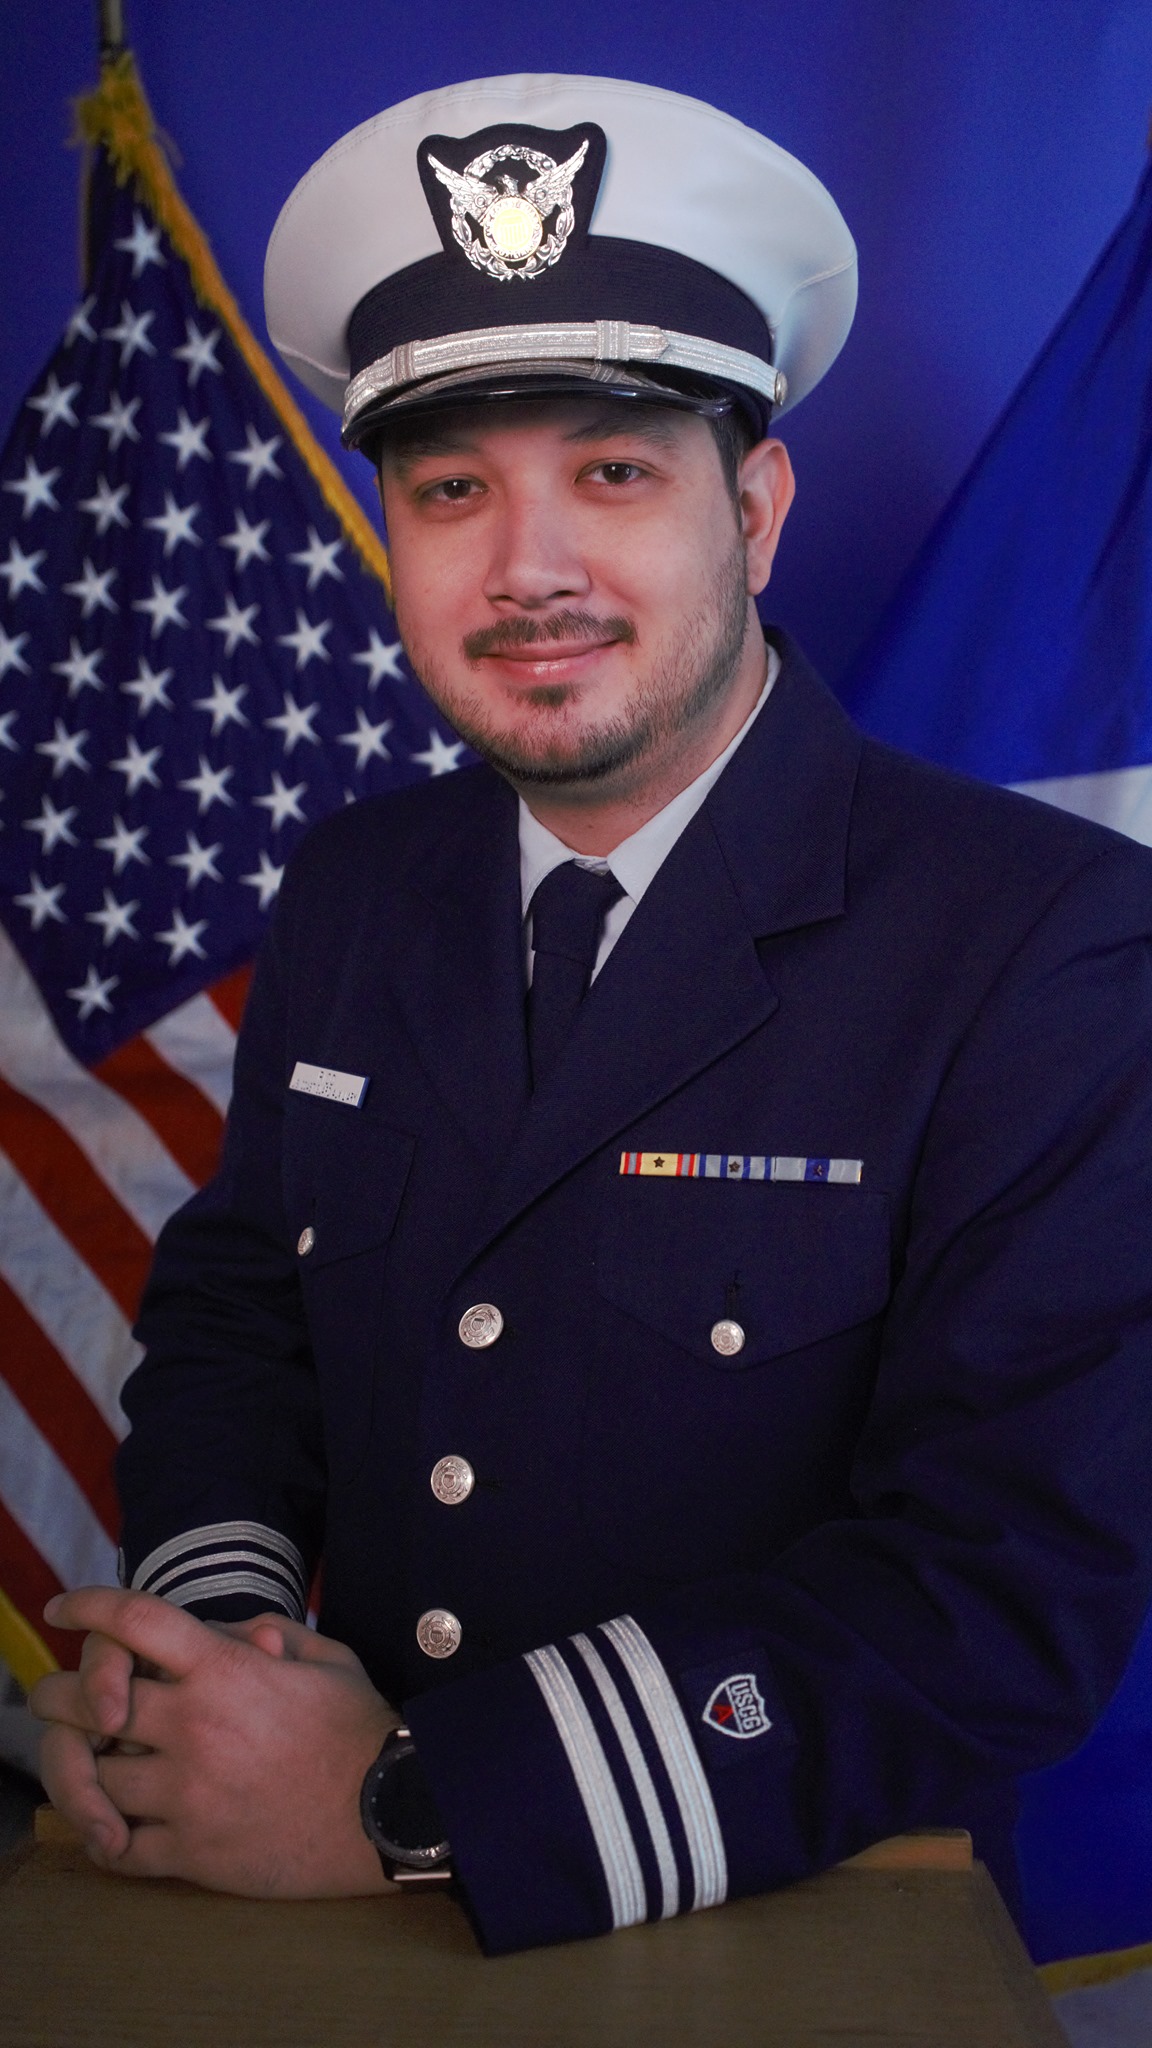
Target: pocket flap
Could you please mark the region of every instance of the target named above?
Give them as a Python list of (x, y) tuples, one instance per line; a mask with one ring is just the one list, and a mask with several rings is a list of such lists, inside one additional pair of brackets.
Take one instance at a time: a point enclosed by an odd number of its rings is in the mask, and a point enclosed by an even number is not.
[(300, 1266), (312, 1271), (379, 1245), (391, 1234), (412, 1161), (416, 1139), (365, 1110), (352, 1111), (338, 1104), (301, 1096), (292, 1099), (286, 1114), (284, 1148), (284, 1198), (289, 1229), (294, 1242), (307, 1227), (313, 1232), (311, 1247)]
[[(598, 1259), (598, 1287), (610, 1302), (717, 1369), (738, 1370), (817, 1342), (871, 1318), (884, 1308), (891, 1290), (890, 1214), (886, 1195), (858, 1187), (629, 1177), (615, 1184), (606, 1206)], [(739, 1323), (745, 1342), (735, 1355), (723, 1355), (711, 1341), (715, 1324), (726, 1319)]]

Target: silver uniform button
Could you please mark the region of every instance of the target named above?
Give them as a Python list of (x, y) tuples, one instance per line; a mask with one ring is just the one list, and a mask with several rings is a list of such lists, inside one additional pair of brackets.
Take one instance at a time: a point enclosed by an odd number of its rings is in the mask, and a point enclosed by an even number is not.
[(469, 1348), (477, 1349), (486, 1348), (495, 1343), (501, 1334), (504, 1326), (504, 1319), (498, 1307), (490, 1303), (479, 1303), (468, 1308), (460, 1320), (458, 1328), (461, 1340)]
[(462, 1628), (458, 1618), (449, 1611), (441, 1609), (430, 1609), (421, 1614), (416, 1626), (416, 1636), (418, 1644), (424, 1654), (433, 1659), (444, 1659), (456, 1654), (462, 1639)]
[(446, 1505), (460, 1504), (468, 1498), (475, 1484), (475, 1477), (473, 1469), (467, 1460), (457, 1455), (448, 1455), (438, 1460), (432, 1470), (430, 1477), (431, 1488), (437, 1500)]
[(743, 1348), (746, 1340), (744, 1328), (736, 1320), (725, 1318), (714, 1323), (710, 1334), (712, 1346), (718, 1354), (728, 1357), (737, 1355)]
[(313, 1250), (315, 1242), (315, 1230), (310, 1224), (302, 1230), (297, 1241), (297, 1252), (302, 1257), (307, 1256)]

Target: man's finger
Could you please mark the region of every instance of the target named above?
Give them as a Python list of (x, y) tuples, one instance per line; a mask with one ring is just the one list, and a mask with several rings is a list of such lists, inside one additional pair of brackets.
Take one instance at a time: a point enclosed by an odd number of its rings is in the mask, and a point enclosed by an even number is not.
[[(294, 1661), (339, 1666), (360, 1670), (360, 1661), (349, 1647), (283, 1615), (267, 1613), (239, 1626), (238, 1632), (270, 1654), (280, 1655)], [(280, 1637), (280, 1649), (270, 1648), (272, 1632)]]
[(132, 1828), (124, 1851), (114, 1858), (106, 1858), (99, 1852), (92, 1853), (94, 1862), (120, 1876), (151, 1878), (165, 1878), (184, 1874), (172, 1829), (164, 1823), (145, 1822)]
[(37, 1681), (28, 1697), (28, 1708), (39, 1719), (63, 1724), (98, 1736), (104, 1732), (95, 1723), (78, 1674), (71, 1672), (55, 1672)]
[(186, 1676), (217, 1645), (218, 1635), (189, 1614), (151, 1594), (106, 1587), (86, 1587), (57, 1596), (45, 1606), (45, 1618), (58, 1628), (98, 1632), (175, 1677)]
[(276, 1658), (292, 1657), (294, 1653), (287, 1642), (284, 1618), (279, 1615), (262, 1615), (245, 1620), (215, 1624), (220, 1629)]
[(91, 1725), (104, 1735), (118, 1735), (127, 1725), (131, 1709), (131, 1686), (135, 1661), (132, 1652), (109, 1637), (97, 1632), (90, 1632), (83, 1645), (79, 1670), (83, 1694), (92, 1718)]
[(362, 1669), (361, 1662), (348, 1646), (278, 1612), (270, 1611), (242, 1621), (215, 1625), (275, 1657), (302, 1662), (341, 1666), (347, 1669)]
[(36, 1681), (28, 1695), (27, 1703), (29, 1711), (38, 1718), (45, 1720), (62, 1720), (78, 1726), (84, 1708), (77, 1675), (71, 1672), (57, 1671)]
[[(133, 1683), (132, 1710), (123, 1732), (113, 1747), (113, 1754), (122, 1754), (136, 1749), (173, 1754), (180, 1743), (178, 1690), (169, 1682), (138, 1677)], [(101, 1756), (99, 1774), (102, 1782), (109, 1783), (105, 1769), (106, 1757)], [(115, 1789), (109, 1787), (116, 1802), (121, 1805)], [(122, 1808), (135, 1816), (135, 1808)]]
[(119, 1736), (127, 1727), (131, 1712), (131, 1688), (136, 1661), (132, 1652), (108, 1638), (92, 1632), (85, 1640), (78, 1673), (58, 1672), (45, 1677), (34, 1686), (28, 1700), (29, 1709), (40, 1719), (59, 1721), (99, 1736)]
[(273, 1622), (256, 1622), (245, 1639), (266, 1654), (275, 1658), (283, 1659), (292, 1654), (283, 1631)]
[(99, 1785), (118, 1813), (130, 1817), (135, 1824), (167, 1820), (165, 1787), (171, 1783), (171, 1772), (167, 1760), (149, 1752), (127, 1755), (113, 1751), (94, 1758)]
[(128, 1846), (130, 1832), (126, 1821), (98, 1782), (96, 1759), (86, 1735), (73, 1728), (54, 1722), (46, 1731), (40, 1745), (40, 1775), (50, 1801), (82, 1837), (91, 1852), (111, 1866)]

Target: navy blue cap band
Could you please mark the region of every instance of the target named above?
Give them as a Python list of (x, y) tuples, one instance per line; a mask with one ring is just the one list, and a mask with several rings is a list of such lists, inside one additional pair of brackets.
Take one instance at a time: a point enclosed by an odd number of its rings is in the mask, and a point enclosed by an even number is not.
[(351, 314), (348, 331), (351, 378), (399, 345), (467, 329), (487, 329), (524, 323), (611, 320), (672, 328), (755, 355), (767, 364), (773, 360), (772, 334), (760, 311), (739, 288), (695, 260), (649, 243), (590, 235), (582, 247), (569, 251), (565, 262), (528, 282), (494, 280), (440, 253), (399, 270), (364, 296)]

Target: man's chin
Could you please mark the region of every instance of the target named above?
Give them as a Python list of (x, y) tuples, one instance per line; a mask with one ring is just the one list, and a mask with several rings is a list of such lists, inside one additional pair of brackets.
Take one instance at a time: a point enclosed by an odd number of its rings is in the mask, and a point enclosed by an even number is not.
[[(504, 727), (483, 714), (468, 715), (476, 708), (453, 700), (449, 692), (430, 687), (429, 693), (461, 739), (505, 779), (517, 786), (595, 792), (643, 762), (653, 743), (652, 721), (645, 717), (578, 726), (571, 714), (572, 691), (561, 685), (558, 704), (538, 702), (527, 716)], [(548, 688), (539, 696), (554, 695)]]
[(517, 787), (593, 793), (615, 781), (639, 762), (645, 749), (630, 738), (609, 744), (603, 742), (530, 748), (491, 734), (475, 733), (467, 736), (471, 746), (494, 770)]

